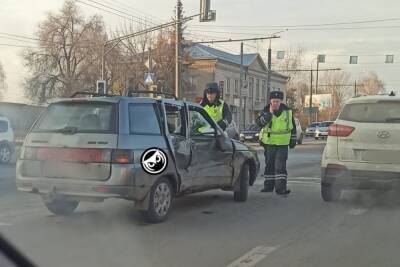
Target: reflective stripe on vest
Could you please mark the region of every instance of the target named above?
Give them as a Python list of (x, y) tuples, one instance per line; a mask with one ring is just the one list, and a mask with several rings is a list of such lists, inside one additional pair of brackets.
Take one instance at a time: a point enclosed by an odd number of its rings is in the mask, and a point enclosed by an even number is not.
[(262, 129), (262, 135), (261, 139), (262, 143), (272, 145), (288, 145), (290, 141), (291, 135), (291, 130), (293, 129), (292, 118), (292, 110), (283, 111), (279, 117), (273, 116), (271, 122)]
[(208, 104), (204, 106), (204, 108), (209, 115), (213, 120), (215, 122), (217, 122), (223, 119), (223, 113), (224, 101), (222, 100), (218, 100), (220, 101), (220, 105), (217, 106), (213, 105), (208, 105)]

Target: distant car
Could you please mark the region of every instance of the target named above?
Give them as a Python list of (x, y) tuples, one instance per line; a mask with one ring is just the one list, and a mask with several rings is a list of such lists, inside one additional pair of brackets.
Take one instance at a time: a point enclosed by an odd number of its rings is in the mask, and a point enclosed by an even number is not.
[(369, 96), (354, 98), (347, 102), (335, 123), (329, 127), (329, 136), (322, 156), (321, 191), (323, 200), (328, 201), (339, 200), (342, 189), (400, 189), (400, 96), (382, 96)]
[(14, 149), (14, 134), (9, 120), (5, 117), (0, 116), (0, 163), (7, 163), (11, 160)]
[(322, 139), (326, 139), (328, 137), (328, 133), (329, 127), (332, 123), (333, 125), (333, 121), (323, 121), (317, 126), (314, 134), (314, 138), (317, 140)]
[(245, 142), (243, 141), (255, 142), (259, 142), (261, 128), (256, 124), (249, 124), (245, 129), (245, 130), (240, 133), (240, 141)]
[(260, 167), (257, 152), (240, 142), (229, 138), (200, 105), (194, 103), (169, 99), (160, 99), (144, 97), (92, 97), (63, 99), (50, 104), (29, 132), (24, 142), (16, 169), (16, 182), (18, 190), (41, 195), (46, 206), (50, 212), (60, 215), (70, 215), (77, 207), (80, 201), (100, 201), (110, 198), (120, 198), (134, 201), (136, 208), (140, 210), (147, 221), (154, 223), (164, 221), (170, 212), (175, 196), (215, 189), (220, 189), (233, 192), (233, 200), (239, 202), (246, 201), (248, 196), (248, 186), (253, 185)]
[(296, 130), (297, 140), (297, 144), (302, 144), (303, 140), (303, 133), (301, 124), (299, 119), (295, 118), (294, 118), (296, 125)]
[(317, 127), (320, 123), (321, 122), (314, 122), (309, 125), (308, 126), (305, 131), (305, 135), (308, 137), (314, 137), (314, 134)]

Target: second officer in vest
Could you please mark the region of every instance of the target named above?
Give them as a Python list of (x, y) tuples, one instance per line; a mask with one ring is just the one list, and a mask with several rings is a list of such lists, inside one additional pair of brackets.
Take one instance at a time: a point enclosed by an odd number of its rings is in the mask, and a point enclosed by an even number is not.
[(232, 120), (232, 115), (228, 105), (220, 98), (220, 92), (217, 83), (209, 83), (204, 91), (204, 95), (202, 100), (200, 104), (201, 104), (213, 120), (225, 131), (230, 124)]
[(275, 190), (276, 194), (285, 195), (291, 193), (287, 188), (287, 175), (286, 162), (288, 158), (288, 147), (294, 148), (296, 144), (296, 126), (292, 112), (286, 105), (282, 103), (284, 96), (283, 92), (279, 91), (272, 91), (270, 94), (270, 101), (272, 102), (265, 107), (257, 119), (257, 124), (262, 128), (261, 135), (261, 142), (264, 147), (265, 162), (264, 183), (264, 188), (260, 192), (272, 192)]

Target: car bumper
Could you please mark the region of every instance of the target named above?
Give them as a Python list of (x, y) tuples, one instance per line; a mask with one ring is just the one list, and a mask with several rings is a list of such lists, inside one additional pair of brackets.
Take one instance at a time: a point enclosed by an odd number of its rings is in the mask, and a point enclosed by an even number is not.
[(23, 161), (19, 160), (17, 163), (16, 184), (19, 191), (34, 193), (46, 196), (55, 195), (78, 200), (89, 201), (100, 201), (109, 198), (121, 198), (135, 200), (141, 200), (145, 198), (150, 189), (150, 185), (144, 185), (142, 182), (136, 181), (140, 179), (135, 178), (135, 169), (139, 166), (131, 165), (120, 165), (118, 164), (112, 165), (111, 177), (105, 181), (99, 181), (61, 178), (41, 177), (33, 177), (23, 176), (20, 171)]
[(376, 171), (371, 171), (356, 169), (351, 169), (347, 168), (343, 169), (340, 169), (329, 167), (333, 165), (329, 165), (321, 168), (321, 172), (322, 174), (321, 179), (321, 183), (325, 183), (334, 184), (342, 188), (355, 189), (400, 189), (400, 172)]
[(326, 132), (317, 132), (313, 135), (315, 135), (315, 137), (328, 137), (328, 133)]

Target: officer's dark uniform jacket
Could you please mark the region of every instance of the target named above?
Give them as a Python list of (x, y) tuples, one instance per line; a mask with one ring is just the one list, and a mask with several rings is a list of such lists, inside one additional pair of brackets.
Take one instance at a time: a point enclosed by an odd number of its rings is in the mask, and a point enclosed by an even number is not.
[(207, 98), (206, 91), (205, 89), (202, 101), (200, 103), (205, 109), (213, 120), (224, 130), (229, 126), (232, 120), (232, 115), (228, 105), (222, 100), (221, 101), (219, 91), (217, 94), (214, 103), (209, 103), (208, 99)]
[(264, 147), (265, 163), (266, 163), (264, 175), (265, 180), (264, 183), (264, 190), (271, 193), (274, 189), (279, 194), (285, 194), (287, 191), (286, 187), (287, 181), (287, 176), (286, 163), (288, 156), (288, 146), (294, 148), (297, 140), (296, 127), (295, 121), (291, 109), (284, 104), (281, 104), (279, 110), (275, 111), (272, 113), (269, 112), (270, 104), (265, 107), (256, 121), (258, 125), (262, 128), (261, 134), (261, 141)]

